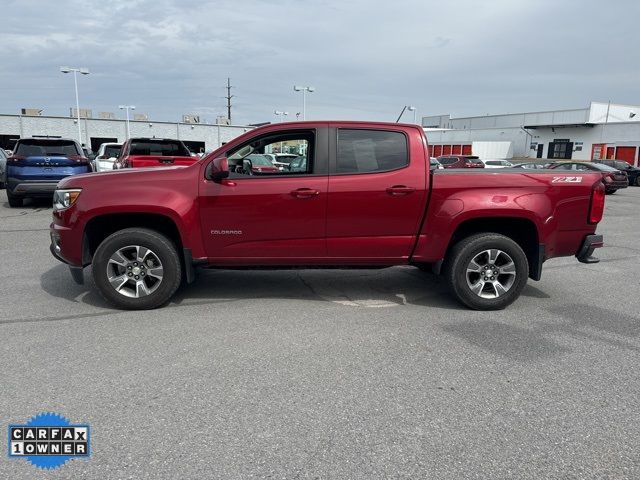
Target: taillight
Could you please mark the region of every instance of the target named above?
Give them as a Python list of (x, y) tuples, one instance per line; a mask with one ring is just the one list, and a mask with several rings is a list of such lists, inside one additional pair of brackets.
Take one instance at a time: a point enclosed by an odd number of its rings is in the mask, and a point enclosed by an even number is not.
[(25, 159), (27, 157), (16, 155), (15, 155), (8, 157), (7, 160), (8, 163), (17, 163)]
[(604, 210), (605, 200), (605, 189), (604, 185), (599, 181), (594, 187), (592, 191), (589, 212), (589, 220), (588, 218), (590, 224), (596, 224), (602, 220)]
[(76, 161), (74, 162), (81, 163), (88, 163), (88, 159), (86, 157), (78, 155), (71, 155), (67, 157), (70, 159), (68, 160)]

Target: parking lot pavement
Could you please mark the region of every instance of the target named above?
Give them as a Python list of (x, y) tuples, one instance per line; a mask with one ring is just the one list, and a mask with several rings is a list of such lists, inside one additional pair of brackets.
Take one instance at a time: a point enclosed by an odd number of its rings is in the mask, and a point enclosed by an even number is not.
[[(450, 299), (441, 280), (408, 267), (379, 270), (325, 271), (203, 271), (195, 284), (183, 288), (169, 307), (144, 313), (112, 310), (90, 285), (75, 286), (66, 268), (47, 251), (51, 207), (44, 202), (10, 210), (4, 191), (0, 195), (0, 291), (1, 426), (24, 422), (39, 412), (53, 411), (92, 428), (92, 458), (72, 461), (37, 478), (544, 478), (640, 478), (640, 245), (640, 188), (629, 188), (608, 197), (605, 218), (598, 231), (605, 235), (606, 248), (597, 252), (602, 262), (584, 266), (571, 257), (545, 263), (542, 282), (530, 282), (519, 301), (503, 312), (471, 312)], [(0, 456), (0, 478), (35, 478), (37, 473), (29, 463)]]

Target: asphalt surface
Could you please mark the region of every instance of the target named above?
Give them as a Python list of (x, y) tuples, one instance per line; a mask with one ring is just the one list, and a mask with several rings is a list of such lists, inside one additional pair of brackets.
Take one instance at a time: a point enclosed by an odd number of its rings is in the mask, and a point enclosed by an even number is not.
[(602, 263), (584, 266), (571, 257), (546, 262), (541, 282), (529, 282), (519, 302), (500, 312), (470, 312), (451, 300), (442, 281), (412, 268), (346, 271), (205, 271), (194, 284), (180, 290), (174, 302), (164, 309), (144, 312), (121, 312), (107, 306), (88, 281), (86, 286), (74, 285), (68, 272), (48, 251), (51, 205), (40, 203), (10, 210), (4, 191), (0, 193), (0, 366), (0, 427), (25, 422), (38, 412), (53, 411), (92, 428), (92, 458), (71, 461), (56, 471), (40, 471), (26, 461), (0, 456), (0, 479), (67, 478), (116, 479), (175, 478), (366, 478), (503, 479), (640, 478), (640, 189), (636, 186), (607, 197), (606, 216), (598, 231), (604, 234), (607, 247), (598, 251)]

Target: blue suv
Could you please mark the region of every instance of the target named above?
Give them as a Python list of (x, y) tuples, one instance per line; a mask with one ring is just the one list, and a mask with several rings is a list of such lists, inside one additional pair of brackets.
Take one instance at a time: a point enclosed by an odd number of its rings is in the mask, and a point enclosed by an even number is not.
[(12, 156), (7, 159), (6, 176), (6, 185), (8, 202), (11, 207), (18, 207), (22, 206), (24, 198), (35, 197), (52, 197), (58, 181), (68, 176), (87, 173), (92, 171), (89, 159), (84, 156), (83, 151), (79, 144), (74, 140), (48, 137), (44, 138), (33, 137), (20, 139), (16, 142)]

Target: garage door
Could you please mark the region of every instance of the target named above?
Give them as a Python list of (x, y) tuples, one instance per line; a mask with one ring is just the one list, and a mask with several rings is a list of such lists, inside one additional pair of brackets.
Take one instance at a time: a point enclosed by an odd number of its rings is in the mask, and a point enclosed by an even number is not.
[(620, 146), (616, 148), (616, 153), (615, 158), (619, 160), (623, 160), (632, 165), (634, 165), (636, 150), (636, 146)]

